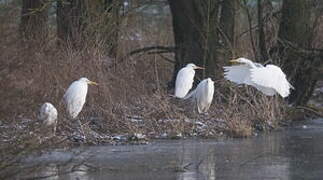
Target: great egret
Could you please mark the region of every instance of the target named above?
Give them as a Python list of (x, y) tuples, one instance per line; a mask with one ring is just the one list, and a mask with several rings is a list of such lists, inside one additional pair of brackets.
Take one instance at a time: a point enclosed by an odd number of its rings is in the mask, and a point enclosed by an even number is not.
[(187, 64), (184, 68), (180, 69), (178, 73), (176, 78), (175, 89), (175, 97), (182, 98), (184, 98), (192, 87), (193, 85), (195, 73), (195, 69), (205, 69), (194, 64), (192, 63), (189, 64)]
[(214, 91), (214, 81), (211, 80), (211, 78), (206, 78), (208, 79), (205, 79), (199, 83), (195, 90), (194, 90), (185, 97), (184, 99), (187, 99), (192, 97), (196, 103), (197, 107), (199, 113), (203, 113), (207, 112), (212, 102)]
[(54, 134), (56, 130), (57, 119), (57, 116), (58, 114), (56, 109), (51, 103), (47, 102), (46, 101), (41, 107), (39, 112), (38, 119), (42, 121), (44, 125), (48, 127), (53, 126), (54, 128)]
[(86, 100), (87, 93), (88, 89), (88, 84), (91, 85), (97, 85), (97, 83), (89, 80), (87, 78), (83, 77), (78, 80), (73, 82), (69, 87), (65, 93), (63, 99), (66, 106), (66, 109), (68, 114), (72, 119), (76, 118), (81, 111)]
[(250, 85), (254, 87), (263, 93), (268, 96), (272, 96), (277, 93), (284, 98), (290, 94), (290, 88), (294, 89), (292, 85), (287, 81), (286, 76), (278, 66), (270, 64), (265, 66), (257, 63), (253, 63), (251, 60), (243, 58), (234, 59), (229, 62), (235, 63), (239, 63), (242, 65), (224, 66), (224, 78), (238, 84), (245, 84)]

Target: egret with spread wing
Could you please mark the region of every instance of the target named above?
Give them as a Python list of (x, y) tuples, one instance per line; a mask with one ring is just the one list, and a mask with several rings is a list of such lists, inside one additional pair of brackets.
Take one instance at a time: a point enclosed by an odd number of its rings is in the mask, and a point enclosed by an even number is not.
[(241, 65), (225, 66), (224, 69), (224, 77), (228, 80), (238, 84), (245, 84), (250, 85), (254, 87), (263, 93), (268, 96), (272, 96), (277, 93), (284, 98), (290, 94), (290, 88), (294, 89), (292, 85), (287, 81), (285, 73), (281, 69), (280, 67), (271, 64), (264, 66), (260, 64), (252, 62), (251, 60), (244, 58), (240, 58), (229, 61), (233, 63), (238, 63)]
[(187, 64), (184, 68), (180, 69), (177, 75), (175, 85), (175, 97), (182, 98), (184, 98), (192, 87), (193, 85), (195, 73), (195, 69), (205, 69), (194, 64), (190, 63), (191, 64)]

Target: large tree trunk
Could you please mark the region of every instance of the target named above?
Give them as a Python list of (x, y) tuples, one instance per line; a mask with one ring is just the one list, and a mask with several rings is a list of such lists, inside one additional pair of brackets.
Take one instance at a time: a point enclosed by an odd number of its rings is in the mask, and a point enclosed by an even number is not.
[(21, 21), (20, 26), (20, 31), (21, 37), (25, 40), (45, 40), (48, 34), (48, 27), (47, 23), (48, 17), (48, 10), (49, 2), (45, 0), (23, 0), (22, 5)]
[(220, 33), (223, 40), (222, 53), (222, 58), (219, 57), (219, 65), (222, 67), (228, 60), (232, 59), (235, 53), (234, 51), (235, 47), (235, 20), (236, 12), (238, 7), (238, 3), (237, 0), (230, 0), (228, 1), (222, 1), (221, 11), (220, 18)]
[(109, 55), (113, 56), (111, 57), (116, 57), (117, 55), (118, 41), (119, 37), (119, 33), (118, 33), (120, 29), (119, 28), (121, 19), (120, 16), (120, 9), (122, 5), (122, 1), (116, 0), (104, 0), (105, 13), (106, 19), (105, 17), (106, 30), (104, 34), (105, 34), (105, 44), (109, 45), (108, 46)]
[(64, 43), (70, 43), (73, 47), (78, 46), (84, 44), (83, 39), (84, 41), (84, 37), (85, 21), (86, 13), (85, 0), (58, 0), (57, 3), (57, 34), (59, 39)]
[(267, 61), (269, 58), (267, 51), (266, 41), (265, 32), (265, 26), (263, 18), (264, 4), (264, 0), (258, 0), (257, 3), (257, 7), (258, 13), (257, 17), (258, 23), (258, 45), (259, 53), (258, 58), (263, 61)]
[(173, 28), (176, 48), (175, 53), (176, 62), (173, 76), (172, 85), (173, 87), (178, 70), (188, 63), (194, 63), (197, 65), (205, 67), (206, 71), (197, 71), (196, 74), (197, 78), (201, 79), (207, 76), (210, 77), (216, 77), (216, 70), (220, 69), (217, 65), (217, 56), (216, 58), (218, 42), (217, 28), (218, 20), (218, 1), (214, 0), (168, 0), (173, 18)]
[(288, 99), (290, 103), (297, 105), (302, 105), (306, 104), (310, 97), (313, 91), (317, 78), (314, 73), (316, 72), (316, 63), (320, 60), (313, 54), (305, 53), (299, 49), (308, 49), (312, 48), (311, 45), (313, 22), (311, 18), (311, 0), (284, 0), (282, 10), (282, 17), (279, 30), (278, 39), (278, 55), (277, 59), (281, 59), (283, 63), (283, 69), (291, 83), (296, 89), (292, 92)]

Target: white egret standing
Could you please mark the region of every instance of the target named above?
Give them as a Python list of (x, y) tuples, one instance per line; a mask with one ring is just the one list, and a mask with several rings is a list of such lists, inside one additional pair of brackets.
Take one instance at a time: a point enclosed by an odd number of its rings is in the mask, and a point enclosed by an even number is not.
[(42, 121), (44, 125), (48, 127), (53, 126), (54, 133), (54, 135), (56, 131), (57, 117), (58, 114), (56, 109), (51, 103), (47, 102), (41, 106), (38, 117), (38, 119)]
[(72, 119), (76, 118), (81, 111), (86, 100), (87, 93), (88, 89), (88, 84), (91, 85), (97, 85), (97, 83), (89, 80), (87, 78), (83, 77), (78, 80), (73, 82), (69, 87), (65, 93), (63, 97), (64, 102), (66, 106), (66, 109), (68, 114)]
[[(63, 99), (66, 106), (66, 111), (70, 118), (75, 119), (81, 111), (86, 100), (87, 93), (88, 89), (88, 84), (91, 85), (97, 85), (97, 83), (91, 81), (84, 77), (83, 77), (78, 80), (73, 82), (69, 87), (65, 93)], [(77, 123), (81, 131), (82, 135), (81, 139), (85, 140), (85, 137), (82, 124), (80, 120), (77, 120), (76, 124)]]
[(211, 78), (207, 78), (200, 82), (195, 90), (194, 90), (188, 95), (183, 99), (186, 99), (192, 97), (196, 103), (197, 107), (199, 113), (203, 113), (207, 112), (211, 104), (213, 99), (214, 89), (214, 81), (211, 80)]
[(194, 64), (192, 63), (189, 64), (187, 64), (184, 68), (180, 69), (177, 75), (175, 85), (175, 97), (182, 98), (184, 98), (192, 87), (193, 85), (195, 73), (195, 69), (205, 69)]
[(250, 60), (245, 58), (237, 58), (239, 59), (230, 60), (230, 62), (235, 63), (240, 63), (240, 65), (226, 66), (224, 68), (224, 78), (238, 84), (245, 84), (250, 85), (254, 87), (263, 93), (268, 96), (272, 96), (277, 93), (284, 98), (290, 94), (290, 88), (294, 89), (292, 85), (287, 81), (286, 76), (278, 66), (269, 64), (269, 65), (264, 66), (258, 63), (254, 63)]

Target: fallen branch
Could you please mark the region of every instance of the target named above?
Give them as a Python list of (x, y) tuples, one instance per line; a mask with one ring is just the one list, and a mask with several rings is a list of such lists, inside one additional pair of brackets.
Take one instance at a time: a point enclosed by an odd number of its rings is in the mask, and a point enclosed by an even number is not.
[(157, 54), (159, 55), (165, 60), (172, 63), (174, 63), (176, 62), (166, 57), (161, 55), (161, 54), (166, 53), (175, 53), (175, 47), (159, 46), (149, 46), (151, 47), (146, 47), (138, 49), (136, 49), (130, 52), (119, 60), (118, 62), (114, 64), (109, 66), (109, 68), (113, 68), (111, 67), (116, 66), (122, 63), (128, 58), (136, 54), (138, 54), (144, 52), (155, 50), (159, 50), (160, 51), (150, 52), (146, 53), (149, 54)]
[(319, 112), (316, 110), (310, 107), (306, 106), (297, 106), (296, 109), (301, 109), (309, 112), (312, 113), (321, 118), (323, 118), (323, 114), (320, 112)]
[(151, 47), (146, 47), (138, 49), (136, 49), (132, 51), (129, 54), (128, 52), (128, 56), (130, 56), (140, 53), (149, 51), (154, 50), (162, 50), (162, 53), (174, 53), (175, 51), (175, 47), (159, 46), (149, 46)]
[(314, 56), (322, 56), (323, 52), (323, 49), (315, 48), (304, 48), (300, 47), (296, 44), (285, 39), (278, 38), (278, 41), (286, 47), (288, 47), (295, 50), (297, 52), (299, 52), (306, 55), (314, 54)]

